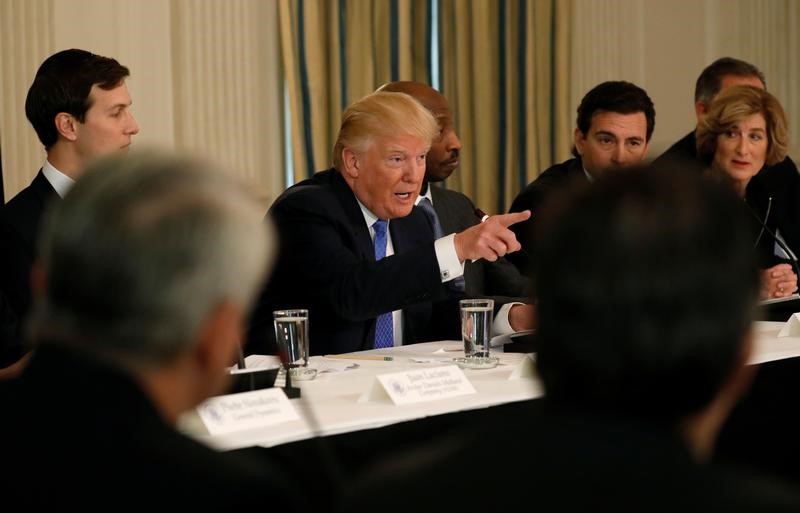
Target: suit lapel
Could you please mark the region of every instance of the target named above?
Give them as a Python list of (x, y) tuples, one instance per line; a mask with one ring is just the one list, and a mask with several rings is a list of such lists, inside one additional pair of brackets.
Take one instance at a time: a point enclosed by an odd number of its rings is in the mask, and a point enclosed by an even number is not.
[(361, 257), (365, 259), (374, 259), (374, 249), (372, 240), (362, 212), (357, 200), (354, 194), (339, 172), (335, 168), (328, 171), (332, 174), (331, 179), (332, 189), (340, 203), (344, 212), (354, 240)]

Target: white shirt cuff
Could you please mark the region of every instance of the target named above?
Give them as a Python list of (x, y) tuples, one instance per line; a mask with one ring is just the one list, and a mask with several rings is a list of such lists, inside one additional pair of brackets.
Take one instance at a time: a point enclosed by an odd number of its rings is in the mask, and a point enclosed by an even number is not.
[(512, 306), (525, 304), (520, 302), (511, 302), (503, 305), (495, 316), (493, 324), (493, 336), (505, 335), (508, 334), (516, 332), (511, 326), (509, 320), (509, 313)]
[(455, 247), (454, 238), (456, 234), (450, 234), (435, 241), (435, 252), (440, 272), (441, 281), (445, 283), (463, 275), (464, 271), (464, 264), (459, 261)]

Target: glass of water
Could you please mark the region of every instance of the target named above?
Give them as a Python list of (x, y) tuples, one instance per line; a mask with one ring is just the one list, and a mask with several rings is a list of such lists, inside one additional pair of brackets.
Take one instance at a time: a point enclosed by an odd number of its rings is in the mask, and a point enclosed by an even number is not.
[(466, 299), (460, 301), (462, 336), (464, 347), (465, 358), (456, 362), (463, 367), (470, 368), (494, 368), (499, 360), (490, 356), (490, 344), (492, 328), (494, 303), (492, 299)]
[(278, 349), (282, 356), (282, 361), (294, 379), (313, 379), (317, 370), (308, 368), (309, 347), (308, 322), (308, 309), (289, 309), (273, 311), (275, 335)]

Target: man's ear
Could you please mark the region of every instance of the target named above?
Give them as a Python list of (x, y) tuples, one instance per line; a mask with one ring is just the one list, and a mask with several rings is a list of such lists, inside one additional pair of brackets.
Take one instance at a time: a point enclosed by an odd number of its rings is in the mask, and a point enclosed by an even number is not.
[(61, 136), (70, 141), (75, 141), (77, 138), (77, 126), (78, 122), (76, 118), (70, 114), (62, 112), (60, 112), (55, 117), (54, 121), (56, 129)]
[(574, 133), (574, 145), (578, 154), (583, 156), (583, 147), (585, 140), (584, 135), (579, 128), (575, 128)]
[(708, 112), (708, 105), (703, 101), (696, 101), (695, 104), (695, 111), (698, 123)]
[(342, 160), (344, 169), (340, 170), (348, 177), (353, 179), (358, 177), (359, 171), (359, 161), (358, 156), (352, 149), (348, 148), (344, 148), (342, 151)]

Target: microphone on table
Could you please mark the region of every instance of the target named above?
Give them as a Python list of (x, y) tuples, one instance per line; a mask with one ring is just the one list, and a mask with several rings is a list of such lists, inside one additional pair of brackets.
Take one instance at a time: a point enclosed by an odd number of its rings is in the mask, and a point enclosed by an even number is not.
[[(800, 267), (797, 256), (794, 253), (782, 239), (767, 226), (766, 221), (761, 219), (761, 218), (749, 204), (745, 203), (747, 205), (748, 209), (761, 226), (762, 232), (756, 240), (756, 247), (763, 233), (767, 233), (784, 252), (790, 261), (797, 277), (800, 278)], [(767, 209), (767, 218), (768, 218), (772, 203), (772, 197), (769, 197), (769, 201)]]

